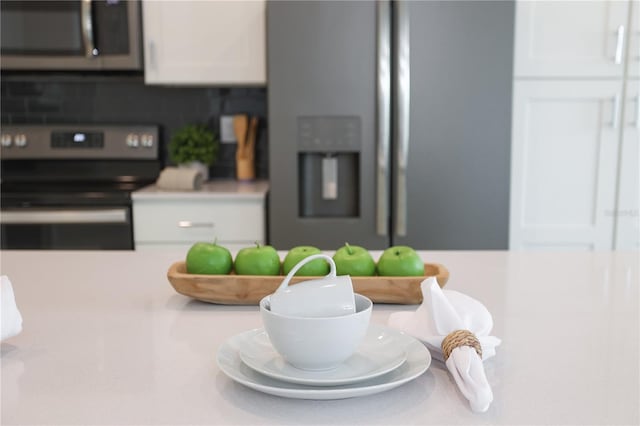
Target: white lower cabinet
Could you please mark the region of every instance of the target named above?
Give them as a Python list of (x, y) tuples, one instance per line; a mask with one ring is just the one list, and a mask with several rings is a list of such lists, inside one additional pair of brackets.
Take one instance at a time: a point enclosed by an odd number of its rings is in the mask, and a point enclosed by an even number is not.
[(617, 206), (614, 212), (616, 220), (614, 248), (621, 250), (640, 250), (640, 148), (640, 82), (636, 80), (629, 80), (627, 88), (627, 100), (625, 105), (620, 152), (619, 181), (619, 190), (617, 196)]
[(265, 244), (265, 193), (254, 194), (250, 196), (240, 196), (236, 194), (176, 193), (143, 190), (140, 194), (133, 193), (133, 209), (134, 241), (136, 250), (152, 248), (173, 248), (187, 250), (194, 243), (200, 241), (211, 242), (215, 240), (232, 251), (258, 243)]
[(510, 249), (568, 250), (609, 250), (613, 248), (620, 130), (624, 125), (622, 114), (623, 86), (621, 81), (534, 81), (519, 80), (514, 82), (512, 152)]

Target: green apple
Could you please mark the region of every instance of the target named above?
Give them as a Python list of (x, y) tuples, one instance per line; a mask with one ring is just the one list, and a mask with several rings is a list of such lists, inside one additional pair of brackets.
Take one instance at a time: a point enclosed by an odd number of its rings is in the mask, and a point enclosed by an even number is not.
[(233, 264), (231, 254), (227, 248), (216, 244), (216, 242), (211, 243), (203, 242), (196, 242), (189, 250), (186, 257), (186, 264), (187, 272), (193, 274), (227, 274), (231, 271)]
[(421, 258), (413, 248), (406, 246), (394, 246), (385, 250), (379, 258), (377, 266), (378, 274), (382, 276), (424, 276), (424, 264)]
[[(310, 246), (298, 246), (291, 249), (287, 254), (283, 262), (283, 273), (286, 275), (301, 261), (305, 258), (312, 255), (322, 253), (320, 249)], [(296, 272), (295, 276), (318, 276), (327, 275), (331, 269), (329, 265), (324, 259), (316, 259), (306, 264)]]
[(333, 257), (334, 262), (335, 262), (338, 275), (363, 276), (374, 276), (376, 269), (376, 265), (374, 260), (370, 253), (365, 248), (358, 246), (346, 244), (337, 250)]
[(240, 250), (237, 254), (235, 260), (235, 272), (239, 275), (278, 275), (280, 272), (280, 259), (276, 250), (272, 246), (266, 245), (261, 245), (257, 243), (255, 247), (247, 247)]

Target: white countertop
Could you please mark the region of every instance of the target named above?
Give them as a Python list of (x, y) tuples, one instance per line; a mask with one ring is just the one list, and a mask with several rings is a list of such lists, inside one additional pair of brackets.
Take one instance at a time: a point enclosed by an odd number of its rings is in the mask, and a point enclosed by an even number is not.
[[(165, 277), (170, 263), (183, 257), (183, 252), (36, 252), (2, 251), (1, 271), (11, 279), (24, 320), (24, 332), (1, 343), (1, 424), (212, 424), (379, 425), (436, 424), (639, 424), (639, 280), (638, 253), (596, 253), (422, 252), (426, 261), (446, 264), (451, 275), (447, 288), (462, 291), (482, 301), (494, 316), (494, 334), (504, 340), (495, 357), (485, 362), (485, 369), (494, 393), (494, 402), (485, 414), (473, 414), (443, 364), (435, 360), (427, 372), (415, 380), (396, 389), (367, 397), (330, 401), (293, 400), (262, 394), (229, 380), (215, 364), (216, 349), (230, 336), (261, 325), (257, 306), (224, 306), (197, 302), (175, 293)], [(375, 305), (372, 322), (384, 324), (391, 311), (414, 310), (415, 306)]]
[(250, 182), (240, 182), (236, 180), (212, 180), (204, 183), (201, 189), (192, 191), (182, 190), (166, 190), (158, 188), (155, 184), (142, 188), (132, 193), (133, 200), (156, 199), (187, 199), (210, 198), (214, 197), (223, 198), (250, 198), (263, 199), (268, 190), (268, 182), (263, 180), (258, 180)]

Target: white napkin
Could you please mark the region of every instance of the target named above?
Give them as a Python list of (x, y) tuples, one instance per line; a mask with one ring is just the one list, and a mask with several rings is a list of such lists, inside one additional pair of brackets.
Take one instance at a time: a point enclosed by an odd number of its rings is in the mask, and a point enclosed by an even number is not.
[(197, 190), (201, 188), (204, 180), (202, 173), (196, 169), (188, 168), (166, 167), (161, 172), (156, 182), (157, 188), (172, 190)]
[(430, 350), (435, 358), (443, 361), (441, 345), (446, 335), (456, 330), (468, 330), (476, 336), (482, 346), (482, 360), (473, 348), (466, 346), (455, 348), (446, 361), (446, 365), (464, 396), (469, 400), (471, 408), (474, 412), (485, 412), (494, 398), (487, 380), (482, 362), (496, 354), (495, 348), (502, 342), (497, 337), (488, 336), (494, 324), (491, 315), (484, 305), (467, 295), (451, 290), (442, 290), (433, 276), (423, 281), (421, 287), (424, 301), (415, 312), (398, 312), (390, 315), (389, 326), (403, 331), (421, 340)]
[(0, 336), (1, 341), (19, 334), (22, 330), (22, 317), (17, 307), (13, 290), (10, 280), (6, 275), (0, 276), (0, 305), (1, 313)]

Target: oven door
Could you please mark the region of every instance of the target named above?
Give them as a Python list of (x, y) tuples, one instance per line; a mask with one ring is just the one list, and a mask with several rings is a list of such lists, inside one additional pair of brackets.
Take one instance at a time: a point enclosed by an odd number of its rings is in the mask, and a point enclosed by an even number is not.
[(46, 249), (69, 250), (89, 249), (102, 250), (133, 250), (133, 239), (131, 215), (130, 207), (106, 207), (96, 208), (83, 206), (79, 207), (55, 208), (45, 207), (11, 208), (2, 209), (0, 214), (1, 236), (2, 249)]
[(1, 14), (1, 57), (3, 70), (89, 70), (112, 69), (130, 70), (141, 69), (142, 63), (141, 57), (140, 6), (139, 1), (113, 0), (74, 0), (59, 1), (18, 0), (0, 2)]

